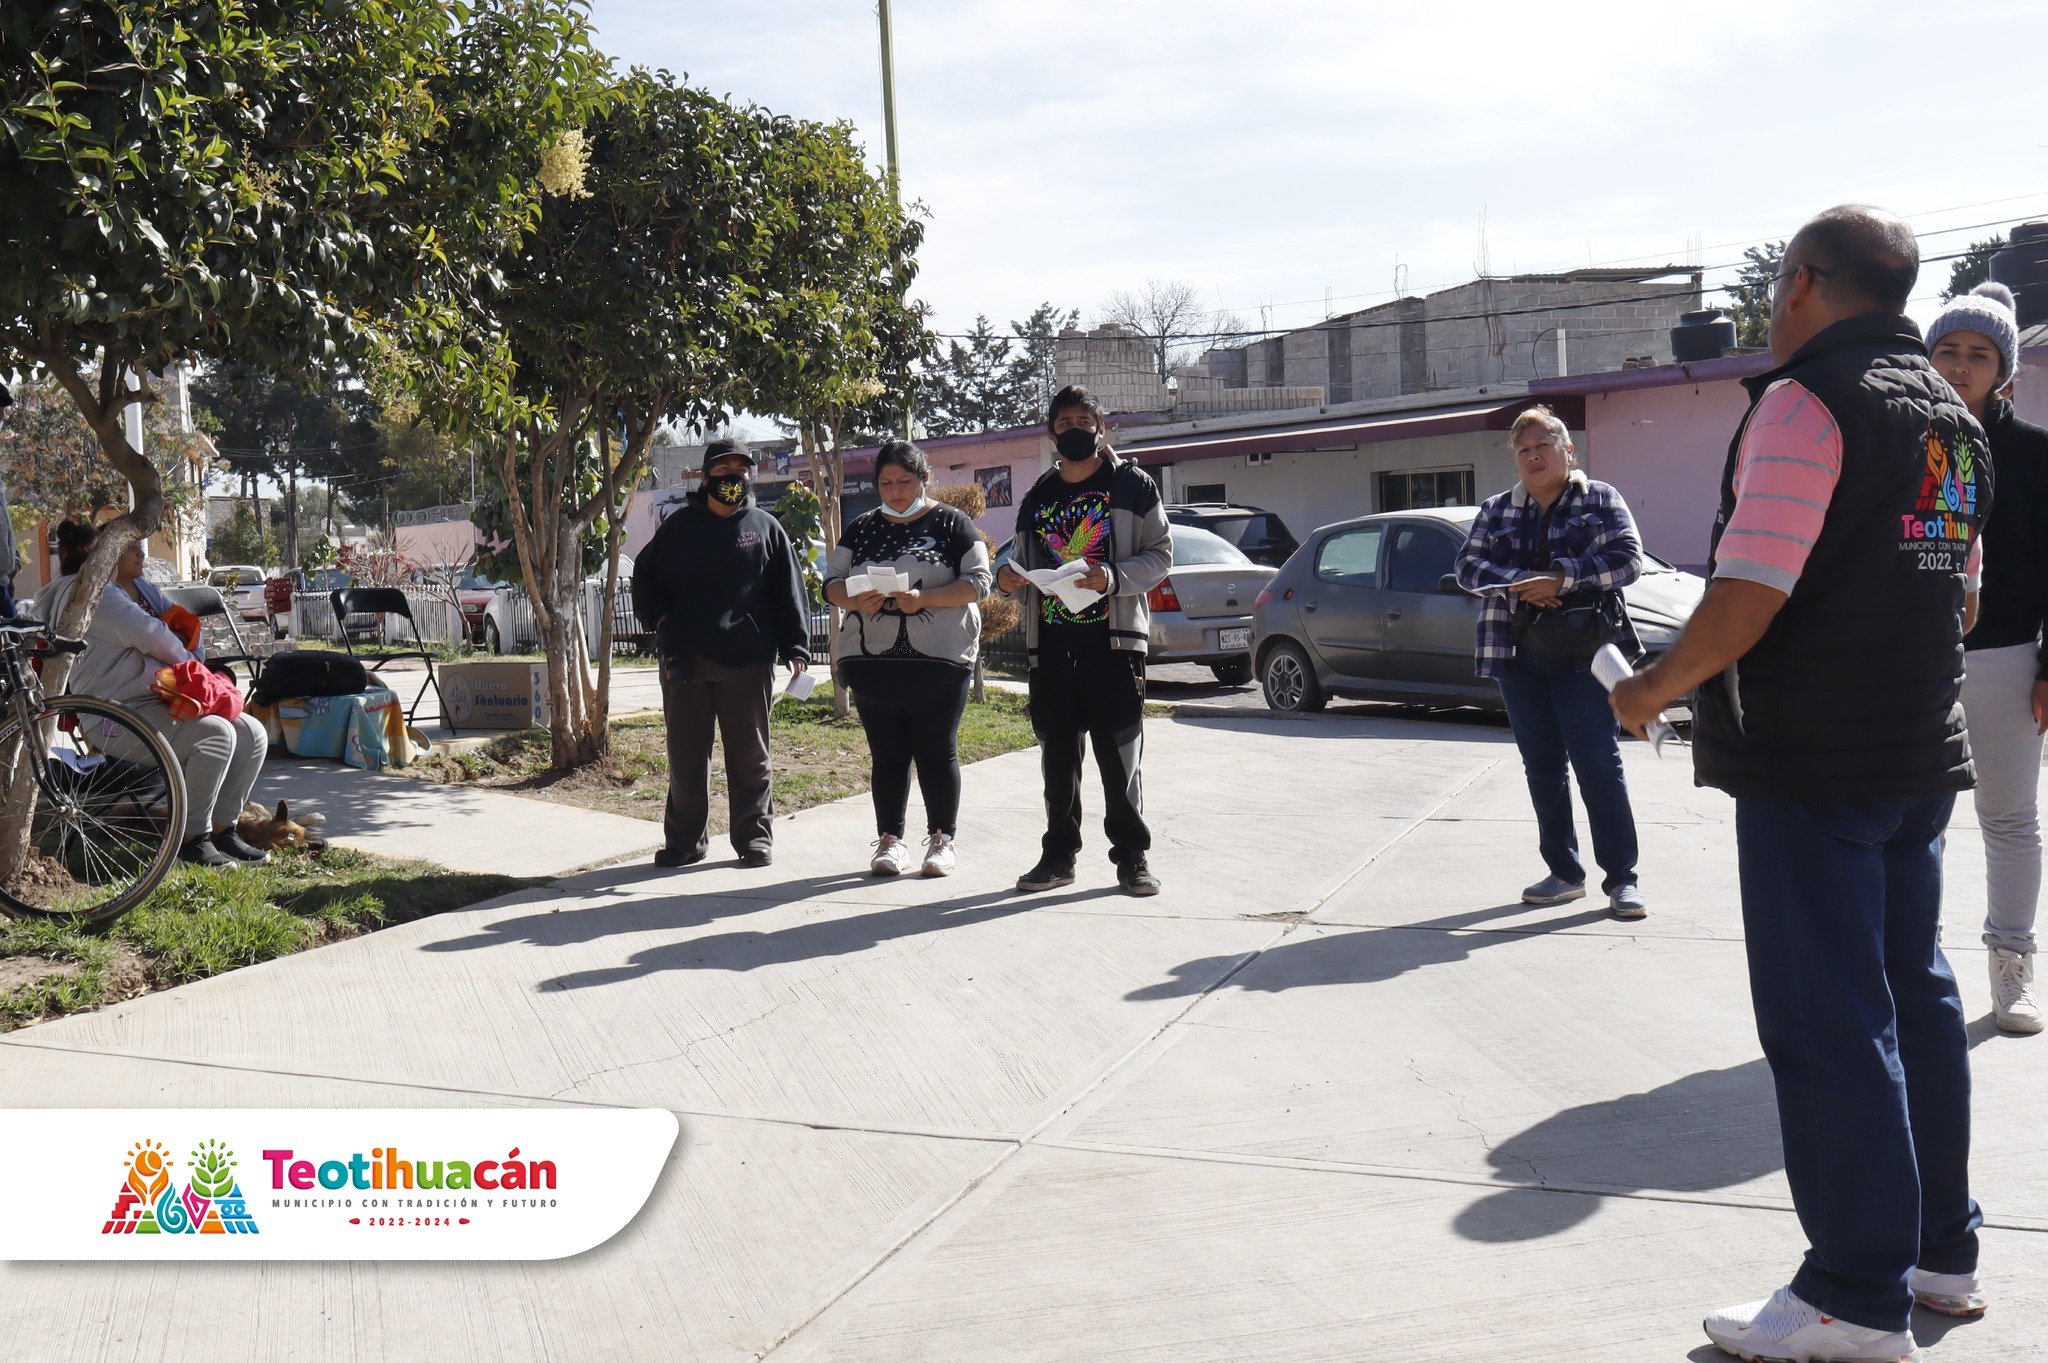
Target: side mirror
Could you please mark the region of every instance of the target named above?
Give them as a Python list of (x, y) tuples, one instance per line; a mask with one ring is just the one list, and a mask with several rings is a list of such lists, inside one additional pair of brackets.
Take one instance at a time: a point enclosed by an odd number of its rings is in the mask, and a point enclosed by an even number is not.
[(1438, 585), (1438, 592), (1445, 594), (1468, 594), (1457, 580), (1455, 574), (1445, 574), (1440, 579)]

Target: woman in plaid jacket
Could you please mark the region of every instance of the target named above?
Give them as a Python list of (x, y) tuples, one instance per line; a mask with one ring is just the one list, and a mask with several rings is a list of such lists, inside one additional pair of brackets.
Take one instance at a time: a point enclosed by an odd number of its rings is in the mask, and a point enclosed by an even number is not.
[[(1549, 408), (1537, 405), (1519, 415), (1510, 432), (1520, 484), (1484, 502), (1457, 562), (1459, 584), (1486, 599), (1477, 630), (1476, 673), (1497, 680), (1523, 762), (1539, 829), (1539, 849), (1550, 874), (1523, 892), (1525, 903), (1554, 906), (1586, 894), (1566, 769), (1576, 772), (1609, 907), (1618, 919), (1640, 919), (1648, 912), (1636, 875), (1638, 845), (1619, 749), (1619, 732), (1605, 692), (1572, 639), (1560, 655), (1549, 627), (1565, 617), (1542, 621), (1541, 614), (1577, 606), (1576, 619), (1592, 620), (1604, 595), (1616, 596), (1642, 572), (1641, 546), (1627, 506), (1613, 486), (1590, 480), (1578, 469), (1567, 428)], [(1625, 611), (1609, 604), (1616, 644), (1631, 657), (1642, 652)]]

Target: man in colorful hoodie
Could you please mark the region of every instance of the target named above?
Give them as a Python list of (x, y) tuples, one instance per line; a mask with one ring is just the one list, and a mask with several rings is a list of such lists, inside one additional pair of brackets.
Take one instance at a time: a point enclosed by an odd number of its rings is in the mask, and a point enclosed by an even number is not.
[[(1012, 562), (1004, 568), (998, 584), (1018, 597), (1025, 626), (1032, 725), (1040, 742), (1048, 822), (1040, 862), (1017, 882), (1023, 892), (1071, 885), (1081, 843), (1083, 742), (1092, 740), (1107, 802), (1104, 825), (1121, 888), (1136, 896), (1155, 895), (1161, 886), (1146, 862), (1151, 840), (1143, 815), (1141, 770), (1145, 665), (1149, 642), (1149, 592), (1164, 580), (1171, 566), (1171, 539), (1157, 484), (1133, 461), (1119, 458), (1107, 444), (1105, 413), (1090, 391), (1070, 384), (1049, 403), (1047, 423), (1059, 455), (1059, 465), (1039, 478), (1019, 506)], [(1024, 574), (1079, 561), (1090, 565), (1076, 582), (1100, 598), (1071, 605), (1033, 585)]]

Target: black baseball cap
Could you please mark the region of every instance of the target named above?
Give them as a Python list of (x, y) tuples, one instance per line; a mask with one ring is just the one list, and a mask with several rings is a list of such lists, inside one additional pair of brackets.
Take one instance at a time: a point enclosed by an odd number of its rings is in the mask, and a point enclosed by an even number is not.
[(725, 438), (710, 441), (705, 448), (702, 459), (701, 468), (707, 470), (713, 462), (727, 455), (735, 455), (743, 459), (751, 466), (758, 465), (758, 460), (744, 440)]

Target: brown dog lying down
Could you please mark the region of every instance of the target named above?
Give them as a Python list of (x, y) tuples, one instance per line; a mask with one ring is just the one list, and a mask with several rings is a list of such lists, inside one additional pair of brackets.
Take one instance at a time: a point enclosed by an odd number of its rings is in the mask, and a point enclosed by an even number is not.
[(241, 837), (253, 846), (266, 850), (290, 848), (316, 852), (324, 850), (328, 844), (313, 831), (324, 822), (324, 814), (308, 813), (294, 818), (286, 802), (280, 800), (273, 815), (260, 804), (251, 803), (246, 806), (238, 822), (238, 831)]

